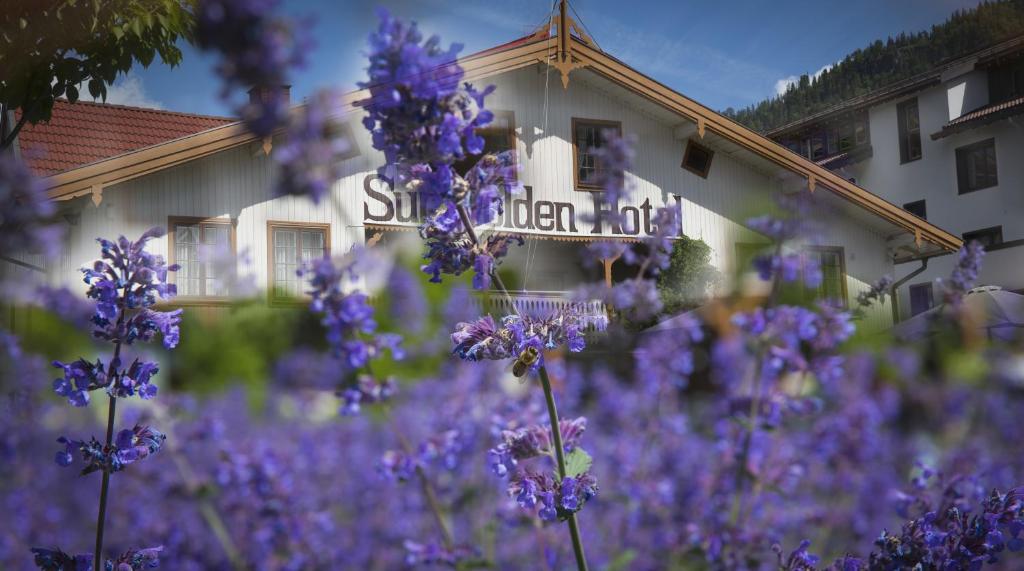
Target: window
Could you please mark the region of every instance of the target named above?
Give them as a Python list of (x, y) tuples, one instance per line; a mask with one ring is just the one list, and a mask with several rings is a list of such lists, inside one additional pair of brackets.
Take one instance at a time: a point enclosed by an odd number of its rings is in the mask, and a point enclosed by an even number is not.
[(297, 271), (303, 263), (323, 257), (329, 253), (329, 226), (325, 224), (300, 224), (280, 222), (268, 222), (269, 246), (269, 271), (271, 295), (275, 298), (301, 297), (305, 292), (304, 282), (297, 275)]
[(847, 304), (846, 295), (845, 257), (843, 247), (809, 247), (804, 254), (811, 258), (817, 258), (822, 274), (821, 284), (815, 289), (805, 288), (805, 296), (810, 299), (824, 299), (837, 302), (844, 306)]
[(897, 107), (901, 163), (906, 163), (920, 159), (922, 155), (918, 102), (916, 98), (900, 103)]
[(595, 182), (599, 173), (604, 168), (589, 150), (602, 147), (603, 137), (602, 133), (606, 130), (612, 130), (621, 136), (621, 123), (615, 122), (573, 118), (572, 123), (575, 172), (574, 170), (574, 179), (576, 188), (582, 190), (600, 190), (600, 186)]
[(200, 249), (205, 246), (227, 248), (234, 252), (234, 228), (231, 220), (216, 218), (209, 219), (173, 217), (168, 220), (169, 233), (168, 246), (170, 264), (178, 264), (181, 268), (172, 274), (172, 280), (176, 284), (178, 297), (225, 297), (232, 293), (225, 289), (218, 272), (227, 271), (227, 268), (219, 268), (213, 263), (200, 261)]
[(996, 226), (965, 233), (962, 235), (964, 242), (977, 241), (987, 250), (988, 250), (1003, 243), (1003, 239), (1001, 226)]
[(483, 128), (476, 129), (476, 133), (484, 139), (484, 148), (481, 155), (469, 155), (465, 158), (454, 163), (453, 168), (460, 174), (465, 175), (485, 154), (493, 154), (516, 149), (515, 128), (514, 114), (510, 111), (494, 111), (494, 118), (492, 122)]
[(927, 220), (926, 200), (919, 200), (904, 204), (903, 208), (907, 211), (923, 219)]
[(909, 286), (910, 304), (911, 316), (917, 315), (932, 308), (934, 305), (932, 283), (928, 283), (916, 284)]
[(988, 75), (989, 79), (989, 99), (992, 104), (999, 103), (1024, 96), (1024, 57), (1013, 62), (990, 70)]
[(707, 178), (709, 172), (714, 151), (690, 139), (687, 143), (681, 167), (703, 178)]
[(781, 143), (794, 152), (812, 160), (819, 161), (840, 153), (846, 152), (870, 145), (870, 139), (868, 121), (868, 115), (866, 110), (857, 110), (828, 123), (811, 126), (802, 133), (794, 135), (795, 138), (783, 139)]
[(989, 139), (956, 149), (956, 163), (959, 194), (964, 194), (998, 185), (996, 153), (994, 139)]

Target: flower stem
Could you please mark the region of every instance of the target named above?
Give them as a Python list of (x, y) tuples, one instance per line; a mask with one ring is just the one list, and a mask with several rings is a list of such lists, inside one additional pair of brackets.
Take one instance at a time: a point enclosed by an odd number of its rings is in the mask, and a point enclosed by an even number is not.
[[(102, 553), (106, 511), (109, 489), (110, 471), (106, 469), (103, 470), (96, 532), (96, 541), (94, 555), (94, 571), (101, 571), (103, 567), (102, 562)], [(109, 451), (112, 445), (114, 423), (116, 412), (116, 397), (112, 395), (109, 398), (107, 427), (105, 445), (105, 450)]]
[[(565, 459), (556, 404), (550, 381), (545, 367), (542, 363), (539, 367), (539, 374), (547, 405), (549, 420), (551, 426), (556, 462), (560, 479), (564, 479), (566, 475)], [(578, 571), (587, 571), (588, 567), (586, 561), (578, 525), (574, 513), (567, 518)], [(464, 205), (458, 203), (457, 210), (463, 225), (473, 244), (479, 246), (479, 241), (469, 215)], [(506, 297), (512, 310), (518, 314), (518, 309), (508, 290), (496, 270), (491, 270), (491, 277), (498, 290)]]
[[(541, 365), (539, 369), (539, 374), (547, 405), (558, 472), (561, 479), (566, 478), (566, 468), (564, 451), (560, 429), (560, 423), (555, 400), (548, 374), (545, 367)], [(587, 565), (578, 524), (574, 512), (567, 519), (578, 571), (587, 571)]]
[[(438, 525), (445, 548), (449, 550), (454, 549), (455, 541), (447, 522), (444, 517), (443, 512), (435, 491), (427, 475), (420, 465), (415, 467), (415, 472), (425, 499)], [(396, 423), (394, 426), (395, 433), (405, 453), (411, 456), (413, 452), (412, 446)]]

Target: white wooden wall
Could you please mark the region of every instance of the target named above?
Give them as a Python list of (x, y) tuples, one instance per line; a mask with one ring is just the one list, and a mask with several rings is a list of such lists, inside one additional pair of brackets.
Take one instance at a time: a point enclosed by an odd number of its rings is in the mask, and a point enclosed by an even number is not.
[[(735, 242), (757, 241), (742, 225), (744, 220), (765, 210), (777, 181), (722, 152), (715, 155), (708, 180), (679, 168), (685, 144), (673, 138), (673, 125), (581, 82), (572, 82), (565, 92), (554, 75), (550, 80), (545, 126), (545, 76), (531, 67), (490, 79), (498, 88), (487, 104), (493, 109), (514, 112), (523, 183), (534, 187), (535, 199), (574, 203), (578, 220), (591, 211), (591, 195), (573, 190), (571, 118), (621, 120), (624, 133), (637, 136), (635, 171), (631, 177), (636, 187), (637, 205), (646, 197), (657, 207), (678, 195), (682, 197), (683, 230), (688, 236), (705, 240), (713, 250), (713, 263), (725, 276), (734, 273)], [(268, 258), (266, 228), (267, 220), (330, 223), (332, 252), (341, 252), (364, 240), (363, 215), (363, 181), (384, 158), (373, 150), (357, 116), (350, 119), (362, 154), (345, 162), (346, 175), (334, 185), (335, 208), (330, 202), (316, 206), (306, 199), (270, 198), (274, 176), (272, 162), (254, 147), (237, 148), (107, 188), (98, 208), (86, 198), (78, 199), (72, 207), (81, 209), (80, 221), (70, 228), (69, 250), (59, 268), (57, 282), (81, 283), (77, 269), (96, 257), (95, 236), (137, 235), (150, 226), (167, 226), (169, 216), (237, 218), (237, 250), (249, 249), (253, 264), (240, 271), (255, 273), (259, 286), (266, 287)], [(829, 244), (845, 247), (850, 299), (880, 276), (893, 271), (882, 237), (841, 216), (830, 222)], [(531, 277), (531, 287), (541, 290), (565, 287), (563, 283), (544, 285), (543, 274), (557, 275), (558, 260), (543, 259)], [(872, 313), (867, 323), (879, 327), (889, 323), (887, 307)], [(153, 249), (167, 253), (166, 240), (155, 241)], [(580, 232), (589, 236), (590, 224), (577, 222)]]

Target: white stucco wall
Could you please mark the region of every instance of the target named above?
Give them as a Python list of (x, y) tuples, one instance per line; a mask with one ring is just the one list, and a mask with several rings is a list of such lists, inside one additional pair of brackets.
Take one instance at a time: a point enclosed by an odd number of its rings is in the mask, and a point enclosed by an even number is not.
[[(917, 94), (921, 127), (922, 159), (900, 165), (897, 113), (897, 105), (907, 98), (886, 102), (869, 110), (873, 157), (846, 169), (846, 174), (855, 177), (859, 184), (898, 205), (925, 199), (928, 221), (957, 235), (980, 229), (1001, 225), (1004, 243), (1024, 239), (1024, 117), (1005, 119), (937, 140), (930, 137), (949, 121), (950, 113), (962, 107), (969, 111), (987, 102), (976, 100), (983, 93), (987, 100), (987, 85), (982, 72), (972, 72), (942, 85), (932, 87)], [(998, 185), (962, 195), (957, 191), (956, 148), (991, 138), (995, 139)], [(991, 251), (979, 279), (979, 284), (998, 285), (1011, 290), (1024, 289), (1024, 245)], [(954, 256), (944, 256), (931, 261), (927, 270), (907, 284), (926, 283), (949, 274), (954, 264)], [(917, 262), (897, 266), (896, 277), (902, 277), (920, 266)], [(908, 293), (905, 285), (900, 295), (904, 317), (910, 309)], [(950, 101), (950, 94), (963, 100)]]

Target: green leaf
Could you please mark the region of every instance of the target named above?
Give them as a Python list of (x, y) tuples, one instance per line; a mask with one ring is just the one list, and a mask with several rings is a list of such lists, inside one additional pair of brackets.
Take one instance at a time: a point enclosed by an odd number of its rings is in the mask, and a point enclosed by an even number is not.
[(603, 571), (622, 571), (630, 568), (630, 565), (637, 556), (636, 551), (629, 549), (622, 552), (609, 562)]
[(99, 98), (104, 91), (103, 84), (100, 80), (94, 78), (89, 80), (88, 85), (88, 89), (90, 94), (94, 99)]
[(576, 477), (588, 471), (593, 463), (593, 459), (583, 448), (576, 447), (565, 457), (566, 471), (566, 477)]
[(72, 85), (68, 85), (66, 89), (66, 96), (69, 102), (74, 103), (79, 99), (79, 93), (77, 87)]

